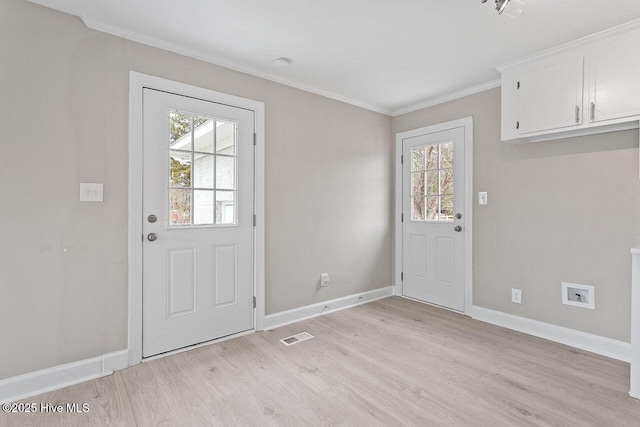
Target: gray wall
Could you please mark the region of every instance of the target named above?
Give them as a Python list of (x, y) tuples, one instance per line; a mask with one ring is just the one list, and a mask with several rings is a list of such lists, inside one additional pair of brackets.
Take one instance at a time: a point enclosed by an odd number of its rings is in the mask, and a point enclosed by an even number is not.
[[(640, 244), (640, 181), (638, 177), (638, 130), (515, 146), (500, 141), (500, 88), (393, 118), (393, 129), (395, 133), (468, 116), (474, 117), (474, 269), (473, 273), (475, 305), (624, 341), (630, 339), (630, 248)], [(561, 285), (562, 281), (594, 285), (596, 294), (596, 310), (561, 305)], [(510, 302), (511, 287), (523, 289), (523, 305), (514, 304)], [(477, 206), (477, 191), (487, 191), (489, 203), (485, 206)]]
[[(128, 72), (132, 70), (266, 102), (266, 256), (267, 314), (391, 284), (392, 177), (391, 172), (391, 118), (268, 81), (87, 29), (79, 19), (20, 0), (0, 1), (0, 114), (2, 125), (0, 184), (0, 273), (0, 324), (3, 328), (0, 350), (0, 379), (127, 348), (127, 276)], [(100, 182), (105, 184), (105, 203), (79, 203), (79, 182)], [(332, 274), (331, 286), (319, 289), (319, 276), (323, 271)]]

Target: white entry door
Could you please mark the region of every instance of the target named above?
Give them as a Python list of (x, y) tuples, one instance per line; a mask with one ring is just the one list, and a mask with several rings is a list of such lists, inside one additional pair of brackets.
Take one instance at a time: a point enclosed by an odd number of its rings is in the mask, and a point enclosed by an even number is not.
[(144, 88), (143, 102), (143, 358), (251, 329), (254, 325), (253, 244), (254, 156), (254, 120), (253, 111)]
[(465, 170), (464, 127), (403, 139), (402, 201), (403, 205), (403, 260), (403, 295), (412, 298), (460, 311), (464, 311), (464, 200)]

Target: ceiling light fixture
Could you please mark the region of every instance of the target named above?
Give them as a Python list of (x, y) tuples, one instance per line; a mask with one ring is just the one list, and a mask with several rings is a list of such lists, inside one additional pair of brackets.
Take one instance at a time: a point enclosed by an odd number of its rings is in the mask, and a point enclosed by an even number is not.
[(274, 65), (276, 68), (283, 69), (287, 68), (291, 63), (291, 59), (282, 57), (274, 60)]
[[(524, 8), (525, 4), (520, 0), (495, 0), (496, 10), (499, 14), (503, 14), (512, 18), (518, 17), (522, 12)], [(481, 0), (484, 4), (488, 0)]]

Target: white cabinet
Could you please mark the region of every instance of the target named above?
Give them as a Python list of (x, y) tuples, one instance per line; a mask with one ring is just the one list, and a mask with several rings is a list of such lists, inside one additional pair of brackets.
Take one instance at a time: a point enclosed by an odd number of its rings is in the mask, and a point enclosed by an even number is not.
[(526, 58), (498, 68), (502, 75), (502, 140), (516, 143), (540, 141), (626, 129), (637, 128), (640, 118), (640, 31), (640, 20), (632, 28), (620, 27)]
[(519, 114), (515, 125), (520, 134), (556, 129), (573, 126), (582, 122), (581, 110), (583, 103), (583, 57), (527, 72), (519, 77), (516, 87)]
[(596, 122), (640, 115), (640, 51), (637, 43), (629, 43), (617, 47), (601, 50), (590, 55), (587, 60), (588, 64), (589, 84), (589, 121)]

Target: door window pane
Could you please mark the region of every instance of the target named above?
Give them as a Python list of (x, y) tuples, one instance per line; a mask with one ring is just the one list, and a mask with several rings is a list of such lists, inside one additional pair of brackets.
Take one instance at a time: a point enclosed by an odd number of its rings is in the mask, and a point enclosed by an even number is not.
[[(435, 144), (411, 148), (411, 198), (412, 210), (411, 221), (453, 221), (454, 201), (453, 193), (454, 185), (453, 154), (453, 142), (449, 141), (441, 144)], [(424, 195), (428, 197), (417, 197)]]
[(193, 217), (193, 225), (206, 225), (213, 224), (214, 216), (214, 192), (205, 190), (194, 190)]
[(174, 111), (170, 113), (169, 127), (170, 133), (170, 147), (176, 149), (191, 150), (192, 146), (192, 136), (191, 132), (193, 125), (193, 117), (192, 115)]
[(194, 155), (193, 176), (193, 184), (194, 188), (201, 188), (214, 189), (214, 155), (207, 155), (198, 153)]
[(431, 145), (426, 147), (425, 152), (426, 150), (426, 156), (427, 160), (426, 167), (427, 170), (431, 170), (438, 169), (438, 145)]
[(235, 155), (236, 135), (236, 127), (235, 123), (231, 122), (227, 122), (218, 120), (216, 123), (216, 153), (218, 154)]
[(234, 224), (236, 215), (235, 208), (235, 192), (231, 191), (216, 191), (216, 224), (224, 225), (229, 224)]
[(425, 176), (424, 172), (411, 173), (412, 181), (412, 196), (417, 196), (425, 194)]
[(194, 124), (195, 128), (194, 135), (194, 151), (202, 153), (214, 153), (214, 146), (215, 130), (214, 128), (215, 120), (205, 117), (194, 117)]
[(411, 153), (411, 171), (423, 171), (425, 162), (424, 151), (424, 147), (413, 147)]
[(184, 190), (182, 189), (171, 189), (169, 192), (169, 225), (187, 225), (191, 224), (191, 189)]
[(190, 225), (198, 226), (231, 225), (237, 224), (236, 188), (237, 162), (237, 127), (234, 122), (172, 110), (169, 117), (169, 142), (168, 146), (169, 168), (169, 176), (167, 190), (169, 194), (169, 226), (182, 227)]
[(424, 196), (417, 196), (415, 197), (411, 197), (412, 220), (425, 220), (425, 205), (424, 207), (425, 200)]
[(176, 187), (189, 188), (191, 185), (191, 152), (173, 151), (170, 152), (169, 167), (169, 187)]
[(235, 189), (235, 157), (216, 156), (216, 189), (227, 189), (231, 190)]
[(427, 197), (427, 204), (426, 202), (427, 208), (427, 221), (437, 221), (438, 219), (439, 201), (439, 197), (438, 196), (434, 196), (432, 197)]

